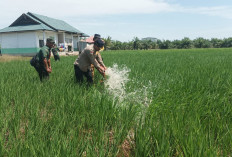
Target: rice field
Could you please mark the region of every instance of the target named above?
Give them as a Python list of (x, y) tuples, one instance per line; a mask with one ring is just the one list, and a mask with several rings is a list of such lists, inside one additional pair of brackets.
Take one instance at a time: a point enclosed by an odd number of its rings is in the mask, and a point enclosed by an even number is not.
[[(130, 156), (228, 156), (232, 156), (232, 49), (190, 49), (186, 50), (158, 50), (124, 51), (106, 51), (102, 53), (105, 65), (111, 69), (115, 64), (119, 73), (127, 78), (122, 87), (123, 91), (119, 90), (119, 94), (110, 92), (108, 86), (100, 82), (102, 78), (96, 70), (95, 84), (91, 87), (81, 86), (75, 83), (73, 64), (76, 56), (62, 57), (60, 62), (55, 62), (52, 57), (52, 66), (53, 70), (48, 81), (41, 83), (35, 69), (29, 65), (29, 58), (23, 59), (6, 61), (0, 58), (0, 156)], [(116, 78), (115, 83), (120, 80)]]

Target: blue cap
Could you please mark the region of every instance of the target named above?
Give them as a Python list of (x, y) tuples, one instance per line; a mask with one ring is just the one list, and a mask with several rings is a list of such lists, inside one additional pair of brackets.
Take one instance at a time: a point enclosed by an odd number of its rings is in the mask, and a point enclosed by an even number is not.
[(93, 40), (98, 39), (100, 39), (102, 37), (98, 34), (94, 34), (94, 36)]
[(95, 45), (100, 48), (104, 46), (104, 42), (100, 39), (98, 39), (94, 42), (94, 46)]

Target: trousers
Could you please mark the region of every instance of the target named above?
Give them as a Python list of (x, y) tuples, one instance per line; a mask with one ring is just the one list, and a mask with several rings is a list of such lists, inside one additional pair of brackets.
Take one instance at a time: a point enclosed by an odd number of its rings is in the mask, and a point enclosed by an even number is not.
[(44, 79), (48, 80), (49, 78), (49, 74), (45, 68), (44, 65), (37, 63), (36, 63), (34, 67), (38, 73), (39, 75), (39, 76), (41, 83)]
[(83, 83), (83, 77), (84, 75), (87, 79), (87, 82), (90, 84), (94, 83), (93, 82), (93, 78), (92, 73), (89, 69), (87, 72), (83, 72), (79, 67), (78, 65), (74, 65), (74, 69), (75, 73), (76, 81), (80, 83)]

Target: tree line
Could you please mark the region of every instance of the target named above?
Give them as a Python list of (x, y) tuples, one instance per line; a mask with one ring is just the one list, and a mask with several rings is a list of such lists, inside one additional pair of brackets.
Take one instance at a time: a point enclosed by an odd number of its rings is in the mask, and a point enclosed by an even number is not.
[(141, 50), (146, 49), (144, 50), (151, 49), (181, 49), (200, 48), (227, 48), (232, 47), (232, 37), (228, 38), (221, 39), (213, 38), (209, 39), (205, 39), (201, 37), (191, 40), (190, 38), (186, 37), (181, 40), (172, 40), (174, 41), (168, 40), (162, 40), (158, 39), (154, 41), (148, 40), (141, 40), (137, 37), (135, 37), (132, 41), (124, 42), (119, 41), (115, 40), (112, 40), (111, 37), (108, 37), (103, 39), (105, 42), (105, 49), (108, 50)]

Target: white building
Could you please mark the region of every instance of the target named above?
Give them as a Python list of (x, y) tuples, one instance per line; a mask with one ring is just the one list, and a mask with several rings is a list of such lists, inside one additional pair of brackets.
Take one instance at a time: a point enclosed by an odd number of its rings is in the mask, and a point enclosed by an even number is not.
[(45, 16), (32, 13), (28, 12), (27, 14), (23, 14), (10, 25), (10, 26), (0, 30), (0, 40), (1, 50), (2, 54), (26, 55), (33, 55), (39, 51), (40, 47), (44, 46), (47, 38), (53, 38), (58, 46), (63, 47), (65, 51), (78, 51), (78, 44), (80, 37), (87, 35), (80, 31), (63, 21)]

